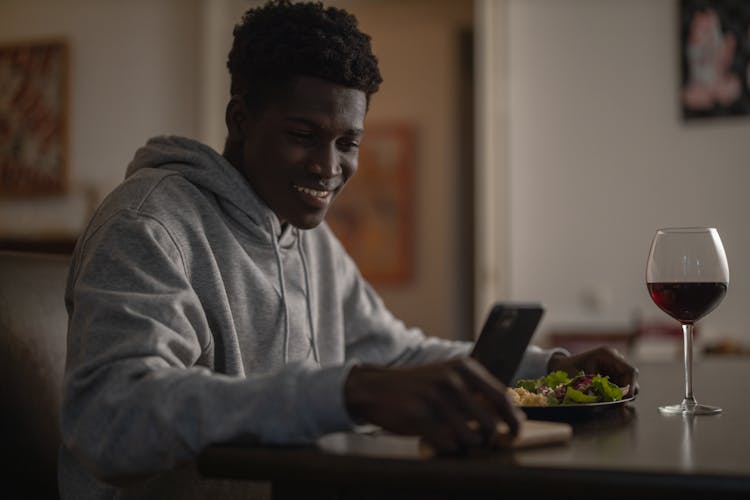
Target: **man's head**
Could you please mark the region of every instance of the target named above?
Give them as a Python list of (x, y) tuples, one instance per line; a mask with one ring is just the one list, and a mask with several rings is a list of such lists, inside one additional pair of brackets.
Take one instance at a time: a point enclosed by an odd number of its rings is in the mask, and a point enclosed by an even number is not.
[(252, 110), (261, 107), (294, 77), (301, 76), (316, 77), (365, 92), (368, 103), (371, 95), (377, 91), (382, 80), (379, 70), (377, 58), (372, 53), (369, 36), (358, 29), (356, 18), (344, 10), (331, 7), (324, 7), (320, 2), (292, 3), (287, 0), (272, 0), (262, 6), (248, 10), (234, 30), (234, 40), (227, 63), (231, 78), (231, 95), (241, 95)]
[(226, 120), (229, 133), (224, 155), (243, 173), (261, 199), (274, 211), (281, 221), (305, 229), (314, 227), (322, 222), (332, 201), (357, 168), (358, 147), (364, 131), (364, 121), (370, 97), (378, 88), (381, 81), (376, 59), (371, 50), (369, 36), (359, 31), (354, 17), (340, 9), (325, 8), (319, 3), (290, 3), (286, 1), (272, 1), (262, 7), (249, 10), (234, 31), (235, 38), (228, 63), (232, 80), (232, 97), (227, 107)]

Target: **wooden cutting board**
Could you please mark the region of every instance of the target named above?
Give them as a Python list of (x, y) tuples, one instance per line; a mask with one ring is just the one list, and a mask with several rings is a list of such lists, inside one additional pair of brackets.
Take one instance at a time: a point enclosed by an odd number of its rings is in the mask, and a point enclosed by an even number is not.
[[(424, 459), (434, 457), (435, 453), (433, 449), (416, 436), (404, 436), (392, 434), (376, 428), (370, 427), (359, 432), (343, 432), (327, 434), (317, 440), (317, 446), (323, 451), (335, 454), (367, 456), (385, 458), (412, 459)], [(527, 420), (522, 423), (518, 436), (513, 440), (499, 447), (514, 449), (550, 445), (560, 445), (569, 442), (572, 436), (572, 428), (568, 423), (531, 420)], [(507, 432), (507, 428), (503, 427), (499, 429), (501, 433)]]

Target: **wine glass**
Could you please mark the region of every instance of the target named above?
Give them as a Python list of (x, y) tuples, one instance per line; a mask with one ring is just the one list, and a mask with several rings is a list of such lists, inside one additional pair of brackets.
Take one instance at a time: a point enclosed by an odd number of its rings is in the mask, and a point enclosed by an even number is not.
[(666, 414), (695, 415), (717, 414), (721, 412), (721, 408), (700, 404), (695, 400), (692, 387), (693, 331), (694, 323), (716, 308), (726, 294), (729, 281), (728, 263), (723, 245), (717, 230), (709, 227), (687, 227), (683, 228), (665, 228), (657, 230), (651, 243), (646, 272), (647, 287), (652, 299), (658, 307), (681, 323), (683, 332), (685, 394), (681, 403), (659, 407), (660, 412)]

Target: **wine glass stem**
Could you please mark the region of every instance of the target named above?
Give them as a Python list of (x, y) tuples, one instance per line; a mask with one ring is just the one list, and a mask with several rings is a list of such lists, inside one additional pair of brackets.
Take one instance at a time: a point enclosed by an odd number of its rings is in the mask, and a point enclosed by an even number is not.
[(684, 342), (683, 348), (684, 354), (685, 386), (685, 394), (684, 403), (689, 404), (695, 404), (696, 402), (693, 395), (692, 375), (693, 371), (693, 323), (682, 323)]

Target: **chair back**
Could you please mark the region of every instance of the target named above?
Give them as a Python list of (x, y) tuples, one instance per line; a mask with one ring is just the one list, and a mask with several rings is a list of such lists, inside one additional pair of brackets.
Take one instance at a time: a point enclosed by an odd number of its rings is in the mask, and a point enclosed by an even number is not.
[[(10, 491), (21, 491), (25, 498), (57, 498), (57, 454), (60, 441), (60, 411), (66, 348), (67, 314), (64, 303), (64, 292), (70, 260), (69, 256), (59, 255), (0, 251), (0, 380), (2, 408), (0, 420), (2, 422), (4, 462), (9, 468), (4, 471), (12, 484)], [(6, 483), (2, 490), (9, 491)]]

